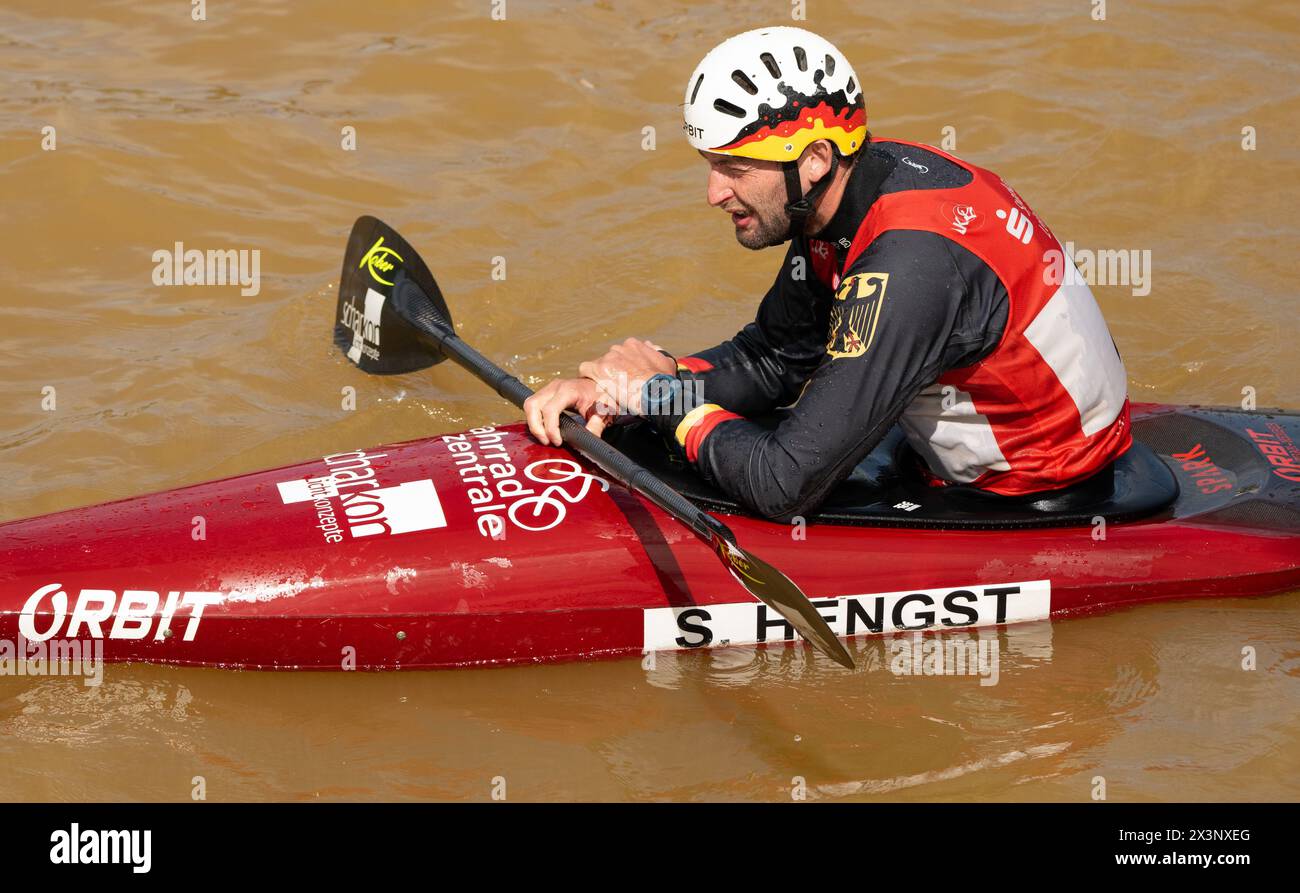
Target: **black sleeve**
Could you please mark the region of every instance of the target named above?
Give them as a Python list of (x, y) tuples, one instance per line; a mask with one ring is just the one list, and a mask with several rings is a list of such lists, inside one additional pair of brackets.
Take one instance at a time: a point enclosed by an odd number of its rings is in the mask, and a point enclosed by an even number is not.
[(970, 252), (936, 233), (894, 230), (881, 235), (845, 273), (822, 331), (819, 363), (790, 412), (774, 430), (709, 406), (660, 427), (677, 423), (673, 433), (703, 474), (742, 504), (766, 518), (786, 519), (811, 511), (885, 435), (914, 397), (946, 371), (974, 363), (995, 349), (1007, 322), (1006, 291), (991, 269)]
[(733, 339), (684, 359), (680, 377), (695, 380), (694, 392), (704, 401), (720, 405), (733, 412), (752, 415), (768, 412), (795, 399), (801, 386), (815, 370), (824, 352), (826, 322), (831, 298), (830, 290), (816, 279), (804, 250), (804, 239), (793, 240), (776, 279), (760, 304), (755, 321), (745, 326)]

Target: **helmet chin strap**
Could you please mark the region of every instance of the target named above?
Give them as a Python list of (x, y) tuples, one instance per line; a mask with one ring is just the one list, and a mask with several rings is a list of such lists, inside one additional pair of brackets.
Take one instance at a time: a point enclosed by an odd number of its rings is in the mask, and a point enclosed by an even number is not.
[(838, 154), (833, 151), (829, 171), (804, 194), (799, 176), (797, 160), (782, 162), (788, 199), (785, 209), (790, 218), (790, 226), (785, 238), (792, 239), (803, 233), (806, 222), (813, 212), (815, 202), (833, 180), (838, 164)]

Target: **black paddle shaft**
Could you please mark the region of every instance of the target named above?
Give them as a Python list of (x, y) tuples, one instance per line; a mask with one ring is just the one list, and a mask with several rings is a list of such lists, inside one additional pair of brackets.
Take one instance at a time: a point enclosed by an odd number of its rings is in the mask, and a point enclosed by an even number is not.
[[(533, 391), (456, 336), (449, 311), (435, 280), (414, 248), (394, 230), (374, 217), (362, 216), (353, 226), (341, 273), (335, 325), (335, 344), (360, 368), (371, 374), (400, 374), (427, 367), (449, 357), (521, 409)], [(739, 584), (786, 619), (813, 646), (846, 668), (853, 669), (853, 658), (800, 588), (779, 570), (741, 547), (727, 526), (587, 430), (579, 416), (565, 412), (559, 419), (562, 438), (567, 444), (620, 483), (643, 496), (688, 527), (706, 542)]]
[[(654, 475), (590, 432), (576, 415), (566, 412), (560, 419), (560, 431), (565, 441), (627, 487), (641, 493), (662, 509), (686, 523), (699, 535), (711, 543), (717, 535), (735, 545), (735, 536), (726, 525), (694, 504)], [(522, 409), (525, 401), (535, 392), (517, 378), (498, 366), (452, 332), (447, 322), (430, 306), (411, 303), (405, 305), (403, 314), (420, 332), (434, 341), (437, 348), (492, 388), (502, 397)]]

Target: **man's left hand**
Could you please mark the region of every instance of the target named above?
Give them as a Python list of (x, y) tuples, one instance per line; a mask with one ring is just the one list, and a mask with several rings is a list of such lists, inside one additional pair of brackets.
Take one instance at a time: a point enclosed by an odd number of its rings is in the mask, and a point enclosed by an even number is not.
[(619, 396), (626, 396), (627, 410), (637, 414), (640, 410), (640, 390), (645, 381), (657, 374), (676, 374), (676, 365), (672, 359), (660, 352), (659, 348), (651, 342), (629, 337), (623, 343), (613, 345), (600, 359), (581, 363), (578, 369), (579, 375), (595, 381), (611, 402), (617, 401)]

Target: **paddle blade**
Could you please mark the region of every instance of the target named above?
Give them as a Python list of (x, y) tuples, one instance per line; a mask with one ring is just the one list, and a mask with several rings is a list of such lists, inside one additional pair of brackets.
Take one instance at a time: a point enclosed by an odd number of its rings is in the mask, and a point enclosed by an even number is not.
[[(415, 371), (440, 362), (444, 357), (431, 341), (408, 323), (399, 313), (398, 302), (420, 301), (430, 313), (423, 315), (441, 319), (451, 331), (452, 319), (436, 281), (419, 255), (402, 236), (377, 218), (364, 215), (355, 222), (348, 241), (340, 276), (335, 325), (335, 343), (351, 361), (368, 373), (393, 374)], [(393, 295), (400, 290), (399, 301)]]
[(808, 641), (818, 650), (849, 670), (856, 666), (851, 655), (807, 597), (786, 575), (760, 558), (715, 534), (713, 538), (713, 548), (740, 584), (752, 594), (779, 613)]

